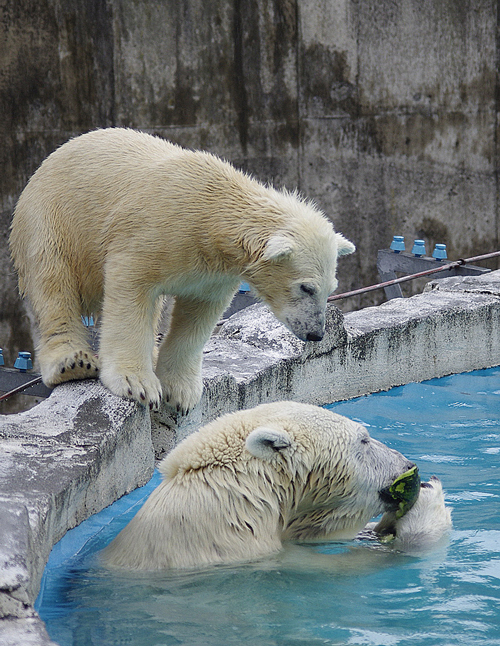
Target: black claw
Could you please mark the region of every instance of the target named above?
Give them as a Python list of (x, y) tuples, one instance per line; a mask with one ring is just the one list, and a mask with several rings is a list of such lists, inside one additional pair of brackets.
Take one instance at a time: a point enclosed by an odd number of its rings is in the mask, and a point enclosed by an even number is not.
[(78, 363), (78, 364), (80, 368), (83, 367), (84, 363), (83, 364), (83, 360), (80, 360)]
[(149, 409), (152, 410), (153, 410), (153, 402), (149, 402)]
[(89, 362), (86, 367), (88, 371), (89, 369), (90, 371), (91, 365)]
[(181, 408), (180, 404), (177, 404), (176, 409), (177, 413), (179, 413), (181, 409)]
[(64, 372), (65, 374), (65, 367), (62, 367), (60, 371), (62, 375)]
[(129, 396), (132, 396), (133, 394), (131, 389), (129, 387), (128, 392)]
[(140, 394), (140, 399), (144, 401), (146, 398), (145, 394), (142, 391)]
[(71, 370), (72, 369), (74, 369), (76, 365), (74, 362), (70, 365)]

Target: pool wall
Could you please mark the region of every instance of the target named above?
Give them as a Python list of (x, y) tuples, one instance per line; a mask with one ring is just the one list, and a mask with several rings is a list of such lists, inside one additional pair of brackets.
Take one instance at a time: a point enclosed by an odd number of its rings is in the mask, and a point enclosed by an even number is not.
[(75, 525), (149, 479), (155, 461), (202, 424), (224, 413), (280, 398), (322, 404), (368, 394), (410, 382), (500, 365), (500, 270), (480, 277), (448, 278), (429, 283), (424, 294), (343, 315), (336, 307), (329, 307), (326, 336), (321, 342), (304, 344), (280, 325), (264, 306), (256, 305), (233, 316), (212, 338), (206, 348), (204, 358), (204, 393), (201, 403), (187, 417), (177, 419), (165, 410), (151, 417), (144, 408), (116, 397), (95, 381), (69, 383), (55, 389), (48, 399), (25, 413), (0, 417), (0, 644), (4, 646), (43, 646), (53, 644), (33, 607), (44, 568), (52, 546)]

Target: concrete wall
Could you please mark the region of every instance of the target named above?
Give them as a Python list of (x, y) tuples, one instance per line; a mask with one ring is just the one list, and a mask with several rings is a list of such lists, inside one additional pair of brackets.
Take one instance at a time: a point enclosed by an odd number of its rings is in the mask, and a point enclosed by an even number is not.
[[(220, 154), (266, 181), (301, 189), (331, 215), (338, 229), (356, 242), (359, 252), (340, 263), (340, 291), (377, 282), (375, 267), (377, 249), (387, 247), (394, 233), (447, 244), (451, 259), (499, 249), (498, 170), (498, 3), (493, 0), (362, 0), (212, 0), (0, 0), (0, 343), (11, 366), (18, 350), (33, 350), (31, 323), (16, 293), (16, 283), (5, 246), (12, 209), (26, 181), (46, 155), (73, 135), (101, 126), (129, 126), (154, 132), (188, 146), (205, 148)], [(379, 300), (380, 293), (365, 296), (364, 305)], [(354, 299), (345, 308), (360, 304)]]
[(383, 305), (344, 315), (333, 306), (329, 307), (326, 337), (319, 344), (303, 343), (294, 337), (260, 304), (234, 315), (206, 347), (204, 359), (204, 391), (201, 403), (185, 418), (174, 418), (165, 410), (151, 419), (144, 408), (114, 396), (97, 382), (87, 381), (60, 385), (45, 402), (25, 413), (0, 417), (0, 645), (5, 646), (47, 646), (51, 643), (33, 607), (44, 566), (52, 546), (66, 531), (146, 480), (153, 470), (153, 445), (158, 458), (205, 422), (221, 414), (268, 401), (287, 399), (322, 404), (390, 388), (396, 385), (500, 364), (500, 271), (478, 277), (450, 278), (432, 282), (427, 293), (408, 299), (396, 299)]

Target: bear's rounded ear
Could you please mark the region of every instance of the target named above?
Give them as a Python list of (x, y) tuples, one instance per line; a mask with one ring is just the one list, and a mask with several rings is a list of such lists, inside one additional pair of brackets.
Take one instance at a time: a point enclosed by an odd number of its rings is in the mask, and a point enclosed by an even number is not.
[(337, 250), (338, 256), (348, 255), (353, 253), (356, 249), (355, 245), (344, 237), (341, 233), (336, 233), (337, 246)]
[(263, 260), (276, 261), (290, 255), (296, 247), (292, 239), (283, 234), (274, 234), (268, 239), (262, 256)]
[(266, 427), (258, 427), (249, 434), (246, 440), (246, 448), (254, 457), (265, 460), (271, 460), (276, 454), (285, 450), (291, 446), (291, 439), (289, 435), (286, 431), (273, 429)]

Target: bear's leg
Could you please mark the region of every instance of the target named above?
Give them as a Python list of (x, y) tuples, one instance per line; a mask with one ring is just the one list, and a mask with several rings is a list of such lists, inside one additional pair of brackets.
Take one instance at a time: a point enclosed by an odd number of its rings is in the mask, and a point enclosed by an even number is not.
[(153, 409), (158, 409), (162, 394), (160, 382), (153, 370), (153, 362), (155, 331), (160, 312), (158, 299), (139, 287), (135, 292), (125, 277), (126, 287), (116, 275), (115, 280), (108, 283), (113, 286), (105, 292), (102, 315), (99, 356), (101, 363), (100, 377), (103, 384), (114, 394), (134, 400)]
[(156, 372), (162, 385), (163, 397), (169, 406), (184, 414), (194, 407), (201, 397), (203, 387), (201, 370), (203, 349), (217, 323), (230, 302), (235, 290), (231, 289), (220, 301), (209, 301), (192, 298), (176, 297), (169, 332), (161, 346), (159, 352)]
[(98, 377), (99, 369), (99, 363), (98, 358), (91, 349), (88, 342), (88, 333), (81, 319), (80, 298), (76, 290), (67, 289), (65, 293), (53, 294), (46, 291), (37, 292), (37, 298), (31, 300), (38, 319), (41, 337), (37, 349), (37, 355), (40, 366), (43, 381), (47, 386), (52, 387), (64, 382), (72, 380), (92, 378)]

